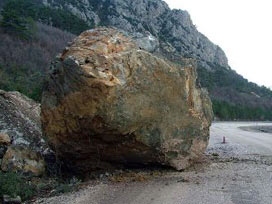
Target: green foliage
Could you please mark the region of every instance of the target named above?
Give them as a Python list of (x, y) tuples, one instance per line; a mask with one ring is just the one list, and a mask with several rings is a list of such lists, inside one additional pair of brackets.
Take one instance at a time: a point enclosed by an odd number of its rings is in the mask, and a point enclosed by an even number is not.
[(66, 180), (62, 180), (58, 178), (42, 178), (38, 179), (38, 178), (32, 180), (29, 178), (25, 177), (18, 173), (9, 172), (5, 173), (0, 170), (0, 198), (4, 195), (8, 195), (12, 197), (20, 196), (24, 202), (25, 201), (30, 199), (37, 195), (41, 196), (45, 195), (54, 196), (64, 193), (71, 192), (77, 190), (79, 185), (82, 181), (75, 177)]
[(39, 73), (31, 73), (31, 71), (27, 69), (24, 65), (14, 65), (9, 65), (9, 69), (3, 69), (1, 65), (0, 66), (0, 88), (6, 91), (18, 91), (31, 98), (37, 101), (39, 101), (41, 98), (42, 91), (41, 86), (42, 88), (41, 74)]
[(19, 174), (15, 173), (4, 173), (0, 171), (0, 197), (2, 197), (4, 195), (8, 195), (14, 197), (18, 196), (18, 195), (24, 200), (30, 199), (35, 193), (35, 189), (34, 185), (31, 184)]
[(75, 177), (73, 177), (73, 178), (69, 180), (64, 182), (60, 182), (56, 183), (55, 190), (53, 194), (50, 196), (55, 196), (61, 194), (71, 192), (77, 189), (78, 185), (82, 182), (80, 180)]
[(272, 120), (271, 99), (272, 101), (272, 91), (267, 88), (263, 86), (261, 87), (256, 84), (250, 82), (239, 75), (235, 71), (227, 69), (218, 65), (208, 64), (212, 67), (212, 71), (209, 71), (199, 65), (198, 69), (199, 81), (203, 87), (206, 87), (209, 91), (214, 99), (218, 99), (213, 101), (213, 107), (215, 116), (216, 116), (223, 120)]
[(213, 108), (214, 114), (218, 117), (223, 120), (235, 120), (239, 119), (246, 120), (272, 120), (272, 110), (266, 110), (259, 107), (250, 107), (242, 105), (233, 105), (228, 103), (224, 101), (213, 100)]
[[(43, 78), (50, 63), (54, 56), (63, 49), (68, 40), (72, 39), (72, 35), (59, 30), (56, 30), (50, 26), (46, 27), (34, 21), (44, 22), (42, 23), (53, 26), (73, 33), (78, 34), (87, 29), (88, 29), (88, 25), (82, 20), (77, 17), (70, 12), (58, 9), (54, 9), (44, 6), (40, 1), (26, 0), (7, 0), (3, 7), (2, 14), (3, 18), (0, 25), (3, 31), (9, 35), (7, 36), (0, 32), (0, 36), (2, 40), (0, 47), (0, 89), (3, 89), (7, 91), (18, 91), (35, 100), (40, 101), (42, 93), (42, 86)], [(27, 43), (20, 40), (31, 40)], [(19, 37), (19, 39), (14, 38), (14, 36)]]
[(58, 9), (54, 9), (47, 7), (41, 7), (39, 10), (39, 15), (38, 19), (42, 22), (49, 25), (68, 31), (74, 34), (79, 34), (84, 31), (88, 29), (89, 27), (85, 22), (74, 15), (72, 13)]
[(31, 39), (34, 35), (36, 31), (36, 25), (34, 21), (31, 16), (23, 16), (21, 10), (20, 12), (20, 8), (18, 9), (17, 10), (18, 6), (15, 0), (11, 0), (3, 7), (2, 16), (1, 26), (4, 30), (6, 32), (17, 36), (23, 39)]

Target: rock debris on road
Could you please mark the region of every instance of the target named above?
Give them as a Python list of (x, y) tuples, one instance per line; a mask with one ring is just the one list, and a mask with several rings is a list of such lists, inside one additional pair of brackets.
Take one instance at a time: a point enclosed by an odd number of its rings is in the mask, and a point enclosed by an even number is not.
[[(255, 126), (257, 123), (243, 122), (218, 122), (213, 124), (211, 131), (210, 145), (207, 150), (207, 154), (211, 161), (199, 168), (193, 169), (183, 172), (178, 172), (170, 171), (164, 174), (160, 177), (141, 182), (102, 183), (95, 185), (91, 185), (86, 188), (76, 192), (55, 197), (37, 200), (35, 203), (66, 204), (78, 203), (79, 204), (160, 204), (272, 204), (272, 134), (255, 131), (246, 131), (240, 128), (242, 126)], [(258, 125), (267, 126), (272, 126), (272, 123), (258, 123)], [(222, 144), (222, 136), (226, 137), (226, 144)]]

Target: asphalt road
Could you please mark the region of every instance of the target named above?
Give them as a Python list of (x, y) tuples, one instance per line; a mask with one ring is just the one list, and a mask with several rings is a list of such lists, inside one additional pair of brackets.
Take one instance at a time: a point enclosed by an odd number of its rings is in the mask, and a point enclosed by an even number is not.
[[(217, 147), (218, 145), (222, 147), (225, 145), (221, 145), (222, 141), (225, 136), (227, 144), (225, 146), (229, 152), (227, 153), (238, 155), (236, 156), (253, 155), (268, 155), (268, 156), (272, 155), (272, 134), (259, 131), (251, 131), (248, 127), (255, 126), (259, 127), (266, 126), (272, 126), (272, 123), (258, 122), (214, 122), (211, 128), (211, 133), (209, 145), (208, 149)], [(243, 130), (248, 128), (248, 131)]]
[[(212, 161), (201, 168), (185, 172), (169, 172), (159, 177), (143, 182), (113, 183), (102, 183), (95, 185), (90, 185), (86, 188), (78, 192), (47, 199), (37, 201), (36, 203), (41, 203), (72, 204), (76, 203), (81, 204), (272, 204), (272, 163), (264, 162), (272, 158), (272, 134), (242, 130), (239, 126), (249, 126), (256, 125), (256, 123), (242, 122), (221, 122), (212, 124), (210, 143), (207, 152)], [(225, 135), (227, 143), (222, 145), (222, 139)], [(258, 123), (258, 125), (272, 125), (267, 123)]]

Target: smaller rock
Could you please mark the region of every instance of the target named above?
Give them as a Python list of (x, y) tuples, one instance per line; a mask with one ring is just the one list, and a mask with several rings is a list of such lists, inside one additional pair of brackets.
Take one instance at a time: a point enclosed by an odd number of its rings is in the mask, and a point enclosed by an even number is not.
[(188, 183), (190, 181), (188, 179), (182, 178), (177, 181), (179, 184), (180, 182), (183, 183)]
[(22, 197), (18, 196), (14, 198), (11, 197), (7, 195), (4, 195), (3, 198), (3, 204), (21, 204), (22, 202), (21, 198)]
[(11, 140), (8, 134), (2, 133), (0, 133), (0, 145), (9, 145), (11, 142)]
[(153, 36), (149, 33), (145, 35), (137, 33), (138, 35), (139, 36), (135, 36), (134, 39), (136, 42), (137, 46), (141, 49), (145, 50), (149, 52), (153, 52), (159, 47), (159, 43), (158, 39)]
[(272, 172), (272, 166), (268, 166), (270, 167), (267, 167), (267, 171), (270, 172)]
[(38, 154), (37, 153), (25, 148), (16, 146), (14, 147), (9, 147), (3, 158), (2, 164), (1, 166), (2, 170), (6, 172), (9, 171), (17, 172), (21, 172), (28, 175), (35, 176), (40, 176), (44, 174), (45, 170), (45, 163), (42, 157)]

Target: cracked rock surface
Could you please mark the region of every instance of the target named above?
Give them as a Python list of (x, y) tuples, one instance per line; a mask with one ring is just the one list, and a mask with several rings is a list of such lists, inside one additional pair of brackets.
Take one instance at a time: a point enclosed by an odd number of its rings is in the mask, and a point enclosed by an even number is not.
[(188, 167), (196, 160), (201, 158), (207, 146), (209, 137), (209, 128), (211, 124), (212, 114), (211, 102), (206, 91), (196, 85), (196, 71), (193, 64), (188, 64), (182, 67), (155, 56), (145, 50), (139, 48), (133, 39), (114, 29), (108, 28), (100, 28), (84, 32), (58, 57), (52, 67), (44, 90), (42, 104), (42, 122), (43, 130), (51, 146), (56, 152), (59, 158), (71, 169), (84, 172), (93, 169), (100, 169), (123, 165), (142, 165), (157, 164), (171, 166), (179, 170)]

